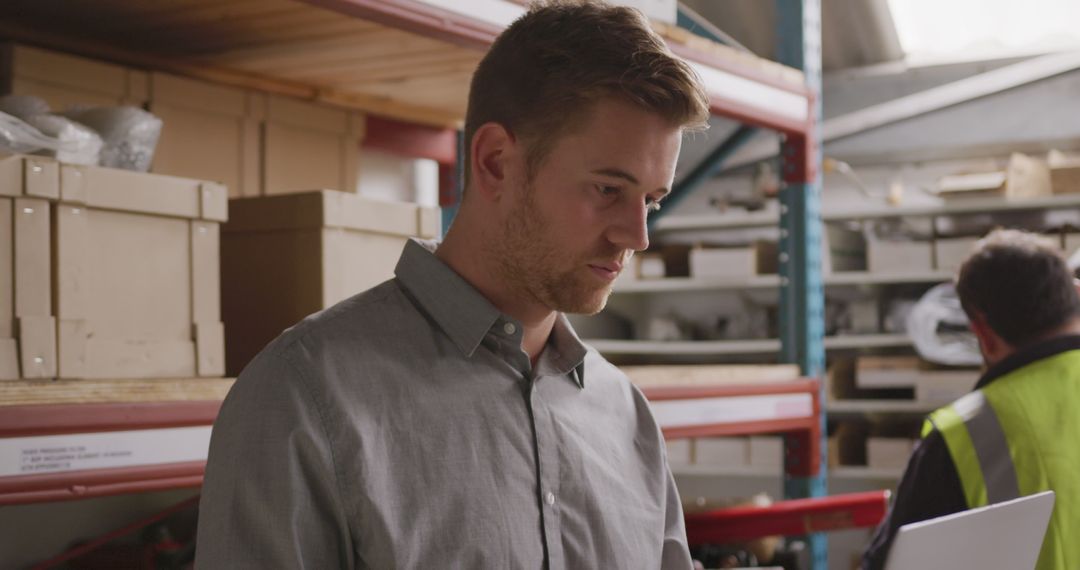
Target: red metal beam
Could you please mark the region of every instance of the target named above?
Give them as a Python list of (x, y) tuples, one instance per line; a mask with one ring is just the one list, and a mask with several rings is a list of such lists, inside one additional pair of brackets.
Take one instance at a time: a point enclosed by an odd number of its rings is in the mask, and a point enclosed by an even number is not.
[(0, 438), (146, 429), (212, 425), (221, 406), (221, 401), (192, 401), (188, 402), (104, 403), (50, 405), (39, 405), (0, 407)]
[(890, 492), (885, 490), (825, 497), (784, 501), (765, 507), (750, 506), (729, 508), (705, 513), (692, 513), (686, 515), (687, 538), (690, 545), (709, 544), (721, 544), (745, 541), (767, 536), (790, 536), (853, 528), (873, 527), (880, 523), (887, 511)]
[(195, 461), (168, 464), (106, 469), (101, 469), (6, 477), (0, 478), (0, 506), (8, 505), (77, 499), (182, 488), (192, 488), (201, 486), (206, 462)]
[(369, 115), (366, 121), (366, 127), (362, 147), (369, 148), (405, 157), (431, 159), (443, 165), (455, 166), (456, 162), (456, 132), (452, 129), (443, 129)]
[[(437, 8), (415, 0), (300, 0), (306, 3), (355, 18), (362, 19), (455, 45), (482, 51), (488, 49), (502, 31), (501, 27), (457, 13)], [(808, 87), (783, 80), (756, 67), (710, 53), (703, 52), (668, 40), (669, 49), (677, 56), (763, 84), (805, 96), (811, 95)], [(719, 93), (710, 93), (712, 113), (744, 123), (788, 133), (803, 133), (809, 130), (811, 122), (793, 120), (762, 109), (731, 101)]]

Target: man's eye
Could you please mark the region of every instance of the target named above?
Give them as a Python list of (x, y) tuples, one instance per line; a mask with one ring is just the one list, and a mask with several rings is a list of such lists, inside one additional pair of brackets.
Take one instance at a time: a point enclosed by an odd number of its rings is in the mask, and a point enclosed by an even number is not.
[(619, 188), (615, 186), (597, 185), (597, 189), (600, 194), (604, 196), (613, 196), (619, 194)]

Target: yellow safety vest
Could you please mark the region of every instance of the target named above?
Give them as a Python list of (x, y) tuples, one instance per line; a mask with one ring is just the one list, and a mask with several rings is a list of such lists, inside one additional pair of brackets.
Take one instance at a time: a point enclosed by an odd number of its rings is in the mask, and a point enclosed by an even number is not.
[(1080, 350), (1069, 350), (1034, 362), (995, 379), (987, 385), (932, 413), (923, 424), (923, 438), (935, 429), (941, 433), (957, 470), (969, 509), (1053, 489), (1056, 494), (1055, 506), (1038, 561), (1037, 570), (1080, 570)]

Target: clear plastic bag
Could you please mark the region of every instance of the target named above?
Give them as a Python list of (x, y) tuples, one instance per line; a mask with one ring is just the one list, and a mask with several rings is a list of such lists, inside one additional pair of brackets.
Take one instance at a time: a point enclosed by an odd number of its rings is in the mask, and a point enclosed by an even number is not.
[(51, 149), (44, 150), (38, 153), (54, 157), (60, 161), (73, 164), (90, 165), (95, 165), (99, 163), (103, 142), (100, 136), (90, 128), (62, 116), (51, 114), (39, 114), (27, 118), (27, 122), (45, 134), (58, 140), (58, 145), (55, 150)]
[(0, 149), (15, 153), (32, 153), (42, 150), (55, 151), (61, 146), (58, 139), (46, 135), (38, 129), (15, 116), (0, 111)]
[(943, 283), (931, 289), (916, 303), (907, 318), (907, 332), (920, 356), (929, 361), (943, 365), (958, 366), (980, 366), (983, 362), (976, 337), (970, 330), (970, 323), (962, 308), (953, 283)]
[(103, 107), (69, 111), (64, 115), (95, 130), (101, 137), (104, 143), (101, 153), (100, 165), (104, 166), (142, 172), (149, 171), (162, 126), (161, 119), (146, 111), (130, 106)]

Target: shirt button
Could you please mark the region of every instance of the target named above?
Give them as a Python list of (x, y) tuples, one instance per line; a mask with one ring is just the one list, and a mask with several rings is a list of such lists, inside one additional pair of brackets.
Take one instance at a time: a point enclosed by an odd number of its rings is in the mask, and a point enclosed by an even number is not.
[(545, 497), (545, 500), (548, 506), (553, 506), (555, 502), (555, 496), (552, 492), (548, 492)]
[(516, 326), (512, 323), (506, 322), (503, 327), (504, 332), (508, 335), (513, 335), (516, 331)]

